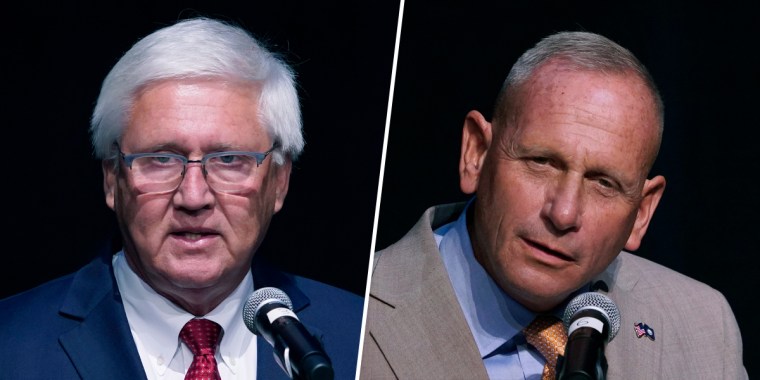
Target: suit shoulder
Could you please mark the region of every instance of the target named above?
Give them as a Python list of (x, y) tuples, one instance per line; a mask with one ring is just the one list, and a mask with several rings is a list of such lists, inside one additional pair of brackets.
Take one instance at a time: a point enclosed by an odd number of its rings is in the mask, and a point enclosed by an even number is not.
[[(742, 364), (742, 346), (741, 333), (730, 305), (721, 292), (705, 283), (639, 256), (623, 252), (612, 266), (616, 275), (616, 284), (611, 291), (612, 298), (618, 303), (623, 324), (630, 327), (634, 323), (645, 322), (657, 330), (657, 341), (668, 341), (671, 346), (687, 348), (700, 354), (683, 356), (680, 348), (675, 350), (661, 349), (662, 361), (658, 371), (666, 378), (694, 378), (698, 373), (700, 378), (746, 378)], [(618, 338), (608, 346), (617, 358), (639, 355), (650, 355), (651, 351), (637, 351), (646, 347), (636, 334), (627, 333)], [(628, 366), (617, 359), (617, 366)], [(611, 360), (609, 368), (614, 368)]]
[(698, 291), (712, 292), (716, 290), (705, 283), (658, 263), (634, 254), (624, 252), (620, 255), (623, 260), (623, 265), (636, 268), (643, 280), (652, 286), (660, 286), (667, 285), (668, 287), (675, 286), (680, 286), (689, 288)]
[(624, 252), (620, 255), (622, 264), (618, 280), (628, 284), (631, 289), (635, 288), (638, 295), (642, 296), (649, 295), (648, 299), (652, 302), (656, 301), (661, 303), (675, 305), (713, 305), (730, 313), (730, 307), (724, 295), (718, 290), (705, 283), (660, 264), (633, 254)]
[(345, 307), (352, 308), (356, 307), (363, 308), (363, 297), (347, 290), (305, 277), (294, 275), (293, 280), (297, 287), (312, 300), (312, 303), (320, 300), (320, 303), (331, 304), (338, 307)]
[(31, 320), (57, 313), (60, 308), (64, 298), (70, 287), (75, 274), (69, 274), (36, 286), (33, 288), (0, 300), (0, 310), (5, 311), (0, 314), (1, 328), (6, 327), (10, 323), (14, 321), (26, 324)]
[[(60, 311), (73, 280), (73, 275), (67, 275), (10, 297), (0, 300), (0, 331), (0, 352), (7, 360), (25, 362), (27, 355), (21, 358), (17, 355), (22, 353), (37, 352), (57, 357), (59, 345), (57, 339), (60, 334), (73, 328), (77, 322), (61, 315)], [(3, 366), (11, 367), (11, 363), (7, 362)]]

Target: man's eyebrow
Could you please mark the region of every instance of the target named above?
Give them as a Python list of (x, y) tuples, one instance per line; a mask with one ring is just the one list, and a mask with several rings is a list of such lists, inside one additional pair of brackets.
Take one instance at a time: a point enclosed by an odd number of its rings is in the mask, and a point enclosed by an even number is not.
[[(147, 152), (170, 151), (187, 153), (188, 149), (179, 143), (173, 142), (164, 142), (162, 143), (158, 143), (139, 148), (141, 152)], [(247, 151), (251, 149), (245, 149), (236, 144), (222, 143), (216, 143), (203, 149), (204, 154), (209, 153), (229, 151)]]

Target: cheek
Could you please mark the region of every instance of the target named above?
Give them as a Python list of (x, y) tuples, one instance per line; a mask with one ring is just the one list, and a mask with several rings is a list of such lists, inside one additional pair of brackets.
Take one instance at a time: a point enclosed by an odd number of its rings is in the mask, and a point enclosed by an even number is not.
[(613, 260), (624, 246), (631, 232), (635, 218), (635, 214), (628, 208), (622, 207), (615, 210), (612, 208), (598, 207), (599, 212), (594, 215), (587, 215), (584, 222), (584, 228), (581, 240), (586, 242), (591, 246), (584, 250), (594, 257), (594, 267), (603, 269)]
[[(514, 170), (507, 167), (500, 167), (498, 175), (485, 178), (483, 184), (479, 189), (478, 197), (480, 218), (479, 225), (482, 248), (486, 249), (491, 252), (500, 252), (502, 256), (512, 251), (506, 246), (514, 243), (516, 231), (537, 228), (536, 224), (539, 220), (543, 199), (543, 191), (533, 183), (529, 183), (523, 179), (505, 173), (514, 173)], [(506, 257), (501, 257), (501, 261), (506, 260)]]
[(152, 244), (159, 244), (158, 239), (150, 239), (156, 235), (160, 235), (163, 233), (162, 222), (167, 216), (169, 200), (165, 197), (145, 195), (138, 196), (122, 183), (119, 187), (115, 198), (117, 216), (122, 227), (127, 229), (128, 235), (126, 238), (131, 240), (134, 244), (141, 248), (146, 248)]
[(489, 201), (491, 211), (509, 219), (517, 221), (526, 221), (531, 220), (539, 216), (544, 202), (544, 197), (543, 184), (529, 181), (517, 175), (503, 175), (495, 179), (492, 188)]
[(115, 211), (120, 222), (131, 227), (135, 223), (133, 223), (140, 208), (136, 206), (136, 198), (125, 183), (124, 181), (120, 181), (115, 195)]
[(240, 196), (232, 196), (219, 198), (219, 208), (231, 233), (228, 237), (228, 243), (233, 251), (247, 252), (257, 247), (265, 234), (272, 216), (273, 198), (263, 193), (258, 192), (244, 197)]
[(238, 239), (253, 239), (260, 224), (258, 214), (259, 210), (255, 202), (247, 199), (243, 199), (236, 202), (221, 202), (221, 209), (227, 224), (235, 234)]

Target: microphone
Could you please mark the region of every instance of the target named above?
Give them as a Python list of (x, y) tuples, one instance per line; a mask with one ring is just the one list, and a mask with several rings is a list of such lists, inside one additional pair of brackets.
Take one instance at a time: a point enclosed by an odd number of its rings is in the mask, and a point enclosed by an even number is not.
[(251, 332), (262, 337), (273, 346), (276, 361), (291, 379), (326, 380), (333, 380), (334, 372), (330, 359), (324, 351), (321, 344), (303, 325), (294, 313), (291, 300), (282, 290), (272, 287), (265, 287), (254, 291), (245, 304), (243, 310), (243, 319), (245, 324)]
[(564, 355), (558, 359), (558, 371), (557, 380), (576, 380), (585, 379), (602, 380), (606, 378), (607, 364), (604, 354), (604, 346), (615, 337), (620, 327), (620, 313), (614, 302), (602, 293), (588, 292), (576, 296), (567, 306), (564, 314), (563, 321), (567, 331), (568, 339)]

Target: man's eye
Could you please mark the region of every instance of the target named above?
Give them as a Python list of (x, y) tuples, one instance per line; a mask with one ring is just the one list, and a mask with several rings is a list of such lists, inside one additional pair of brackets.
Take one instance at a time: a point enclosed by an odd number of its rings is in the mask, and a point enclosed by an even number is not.
[(614, 188), (615, 186), (613, 182), (608, 180), (609, 179), (602, 178), (598, 178), (597, 181), (601, 186), (608, 188)]
[(226, 164), (230, 164), (234, 163), (239, 160), (239, 156), (235, 155), (224, 155), (226, 156), (222, 156), (218, 157), (221, 163)]
[(531, 162), (543, 165), (550, 163), (550, 159), (546, 157), (543, 157), (537, 156), (535, 157), (530, 157), (529, 159)]
[(162, 156), (145, 156), (134, 160), (141, 165), (158, 165), (162, 166), (173, 165), (179, 161), (172, 157)]

